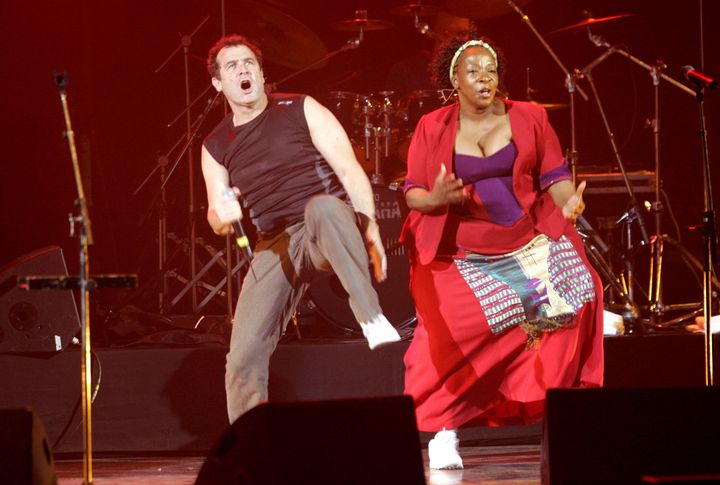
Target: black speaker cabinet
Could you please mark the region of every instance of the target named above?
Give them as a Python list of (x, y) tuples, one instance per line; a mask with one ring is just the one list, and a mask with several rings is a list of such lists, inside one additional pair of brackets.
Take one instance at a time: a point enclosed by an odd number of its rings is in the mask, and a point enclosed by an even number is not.
[(30, 409), (9, 409), (0, 411), (0, 483), (7, 485), (55, 485), (57, 481), (52, 454), (40, 418)]
[(543, 485), (588, 484), (694, 483), (720, 483), (720, 388), (702, 387), (698, 388), (630, 389), (551, 389), (547, 394), (541, 459), (542, 481)]
[(63, 350), (77, 333), (81, 324), (73, 295), (70, 290), (25, 290), (16, 286), (16, 279), (20, 276), (67, 276), (67, 270), (60, 247), (51, 246), (27, 254), (17, 259), (0, 269), (0, 353), (31, 352), (53, 352)]
[(196, 485), (256, 484), (317, 484), (370, 485), (425, 484), (423, 464), (412, 399), (406, 396), (285, 403), (266, 403), (252, 409), (237, 420), (224, 433), (211, 451), (199, 473)]

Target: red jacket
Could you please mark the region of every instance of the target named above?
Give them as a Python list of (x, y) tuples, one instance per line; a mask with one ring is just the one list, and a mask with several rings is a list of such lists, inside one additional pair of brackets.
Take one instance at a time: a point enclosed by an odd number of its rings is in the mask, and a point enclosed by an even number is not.
[[(557, 207), (545, 189), (557, 181), (570, 178), (567, 171), (556, 170), (566, 165), (556, 133), (548, 122), (547, 113), (544, 109), (526, 102), (505, 100), (509, 115), (513, 140), (518, 150), (518, 155), (513, 168), (513, 187), (515, 196), (522, 210), (530, 214), (537, 231), (557, 240), (563, 233), (577, 238), (575, 228), (563, 217), (561, 209)], [(458, 120), (459, 106), (457, 103), (436, 110), (422, 117), (415, 131), (409, 148), (407, 180), (413, 184), (423, 186), (431, 191), (442, 162), (451, 171)], [(405, 222), (401, 237), (403, 241), (414, 245), (419, 264), (427, 264), (434, 259), (448, 214), (448, 207), (431, 214), (426, 214), (412, 210)]]

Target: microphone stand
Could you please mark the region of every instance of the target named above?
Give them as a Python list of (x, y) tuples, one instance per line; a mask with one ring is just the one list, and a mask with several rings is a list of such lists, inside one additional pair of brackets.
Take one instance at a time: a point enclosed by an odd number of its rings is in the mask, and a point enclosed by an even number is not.
[(92, 462), (91, 385), (92, 381), (91, 370), (91, 350), (89, 300), (89, 246), (93, 244), (92, 228), (85, 196), (68, 106), (66, 93), (67, 77), (64, 72), (59, 74), (54, 72), (55, 81), (58, 87), (63, 110), (67, 136), (78, 195), (76, 202), (80, 215), (68, 217), (71, 224), (71, 235), (74, 235), (75, 223), (79, 224), (79, 255), (80, 271), (79, 276), (81, 327), (81, 386), (83, 442), (83, 476), (85, 485), (91, 485), (93, 481)]
[(703, 226), (704, 230), (703, 290), (703, 314), (705, 321), (705, 382), (707, 386), (714, 386), (713, 369), (713, 345), (711, 324), (712, 312), (712, 276), (714, 269), (714, 263), (716, 259), (717, 239), (710, 168), (704, 108), (704, 88), (699, 82), (696, 86), (696, 99), (698, 103), (698, 109), (700, 129), (699, 134), (701, 138), (703, 161), (704, 200)]

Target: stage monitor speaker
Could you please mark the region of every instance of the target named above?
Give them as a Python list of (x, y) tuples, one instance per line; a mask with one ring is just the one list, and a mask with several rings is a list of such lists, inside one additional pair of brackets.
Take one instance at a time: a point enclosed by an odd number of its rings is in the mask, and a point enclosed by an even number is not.
[(57, 481), (51, 449), (48, 443), (42, 423), (36, 413), (28, 409), (14, 409), (0, 410), (0, 483), (7, 485), (55, 485)]
[(412, 399), (407, 396), (299, 402), (265, 403), (252, 409), (235, 421), (214, 446), (198, 474), (196, 485), (265, 484), (294, 484), (393, 485), (401, 483), (405, 485), (425, 484), (424, 469)]
[(680, 483), (680, 477), (697, 484), (720, 483), (720, 388), (702, 387), (698, 388), (594, 389), (552, 389), (547, 393), (541, 457), (542, 485), (627, 484), (654, 483)]
[(61, 248), (56, 246), (50, 246), (22, 256), (0, 269), (0, 353), (11, 353), (54, 352), (64, 350), (80, 329), (80, 320), (72, 291), (59, 289), (45, 290), (27, 290), (17, 287), (16, 279), (20, 276), (67, 276), (67, 270)]

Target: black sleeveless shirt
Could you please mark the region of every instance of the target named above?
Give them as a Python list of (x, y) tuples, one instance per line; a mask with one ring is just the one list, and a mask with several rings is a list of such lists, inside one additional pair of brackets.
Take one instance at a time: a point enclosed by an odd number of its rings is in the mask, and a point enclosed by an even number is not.
[(333, 195), (347, 201), (346, 193), (333, 170), (313, 145), (304, 113), (304, 95), (274, 93), (269, 96), (268, 105), (262, 113), (248, 123), (234, 127), (231, 113), (205, 138), (204, 145), (211, 155), (228, 170), (231, 184), (240, 189), (242, 205), (258, 230), (264, 233), (274, 233), (302, 220), (306, 203), (313, 196), (323, 194)]

